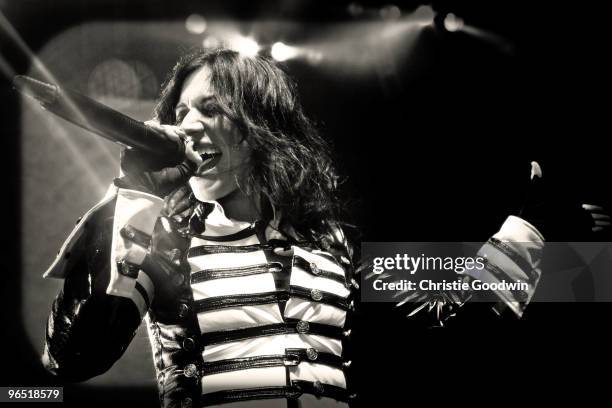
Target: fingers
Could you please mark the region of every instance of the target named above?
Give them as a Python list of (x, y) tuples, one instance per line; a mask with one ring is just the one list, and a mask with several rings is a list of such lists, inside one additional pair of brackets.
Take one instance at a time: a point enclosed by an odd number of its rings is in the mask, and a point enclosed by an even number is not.
[(196, 122), (184, 125), (178, 126), (165, 124), (161, 124), (157, 121), (152, 120), (144, 122), (147, 126), (184, 140), (190, 135), (195, 135), (203, 133), (204, 129), (204, 125), (200, 122)]
[(167, 197), (165, 201), (163, 210), (168, 216), (172, 216), (181, 213), (190, 208), (191, 204), (190, 195), (191, 191), (188, 186), (183, 186), (173, 192)]
[(582, 204), (582, 208), (590, 212), (605, 212), (604, 208), (600, 206), (596, 205), (588, 204)]
[(162, 132), (169, 136), (171, 139), (178, 140), (185, 140), (186, 136), (185, 132), (180, 128), (176, 126), (170, 125), (163, 125), (158, 122), (154, 120), (144, 122), (144, 124), (154, 129)]
[(541, 167), (537, 161), (532, 161), (531, 164), (531, 172), (530, 179), (532, 180), (535, 178), (542, 178), (542, 171)]
[(190, 189), (186, 186), (179, 189), (182, 191), (177, 191), (170, 195), (166, 200), (163, 211), (167, 216), (172, 218), (176, 222), (180, 224), (185, 218), (189, 217), (192, 209), (192, 203), (190, 195)]
[(592, 213), (591, 215), (594, 220), (597, 221), (607, 221), (609, 222), (611, 218), (610, 217), (609, 215), (605, 214)]
[(186, 135), (186, 155), (188, 159), (197, 164), (201, 164), (203, 160), (199, 154), (195, 151), (194, 146), (194, 142), (191, 136), (201, 135), (204, 131), (204, 127), (202, 123), (198, 122), (187, 124), (183, 125), (183, 123), (180, 128), (182, 132)]
[(179, 139), (185, 142), (185, 152), (187, 159), (196, 164), (200, 164), (202, 160), (199, 154), (193, 149), (194, 142), (189, 135), (202, 133), (204, 129), (202, 124), (198, 122), (183, 126), (165, 125), (151, 119), (150, 121), (143, 122), (148, 126), (164, 133), (173, 139)]
[(201, 164), (203, 161), (201, 157), (194, 148), (194, 143), (192, 139), (187, 136), (187, 138), (185, 146), (185, 154), (188, 160), (189, 160), (197, 165)]
[(592, 231), (597, 233), (611, 230), (612, 224), (612, 218), (608, 212), (604, 207), (596, 205), (588, 204), (583, 204), (582, 207), (584, 210), (588, 212), (593, 222)]
[(172, 217), (175, 222), (179, 224), (180, 224), (191, 215), (192, 210), (192, 206), (182, 211), (174, 214)]

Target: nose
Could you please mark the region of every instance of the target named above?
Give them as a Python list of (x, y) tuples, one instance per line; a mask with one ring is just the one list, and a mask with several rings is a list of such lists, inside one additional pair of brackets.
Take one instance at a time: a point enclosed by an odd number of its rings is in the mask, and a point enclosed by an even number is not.
[(186, 134), (195, 138), (200, 137), (203, 135), (205, 127), (203, 123), (199, 119), (197, 109), (190, 109), (190, 110), (181, 122), (180, 127)]
[(194, 138), (203, 136), (204, 130), (205, 129), (204, 125), (200, 122), (187, 123), (183, 122), (180, 127), (186, 134), (193, 137)]
[(191, 108), (188, 112), (184, 117), (182, 121), (180, 126), (183, 130), (187, 131), (189, 129), (194, 128), (202, 128), (203, 126), (202, 121), (201, 123), (202, 116), (199, 111), (195, 108)]

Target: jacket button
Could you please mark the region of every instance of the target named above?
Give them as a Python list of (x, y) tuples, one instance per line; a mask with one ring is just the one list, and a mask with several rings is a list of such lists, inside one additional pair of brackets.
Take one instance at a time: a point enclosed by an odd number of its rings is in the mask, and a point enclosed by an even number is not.
[(138, 277), (139, 271), (140, 268), (137, 266), (132, 264), (125, 260), (123, 260), (118, 263), (118, 270), (120, 274), (134, 279)]
[(319, 301), (322, 300), (323, 296), (321, 291), (317, 289), (312, 289), (310, 294), (312, 299), (315, 301)]
[(127, 225), (120, 231), (123, 232), (124, 237), (129, 238), (127, 239), (133, 240), (135, 237), (135, 233), (133, 227), (129, 225)]
[(185, 338), (182, 343), (182, 347), (184, 350), (189, 352), (194, 350), (195, 348), (195, 341), (191, 338)]
[(181, 255), (182, 254), (180, 249), (176, 248), (172, 249), (169, 254), (170, 260), (174, 262), (175, 261), (179, 259), (180, 259)]
[(181, 408), (192, 408), (193, 403), (191, 398), (187, 397), (188, 398), (184, 398), (181, 402)]
[(189, 312), (190, 309), (188, 305), (184, 303), (180, 303), (178, 307), (178, 316), (181, 318), (183, 318), (187, 316)]
[(192, 378), (197, 376), (198, 375), (198, 371), (196, 366), (194, 365), (196, 364), (189, 364), (184, 368), (183, 373), (186, 377)]
[(174, 248), (169, 252), (169, 256), (170, 260), (174, 265), (179, 266), (181, 265), (181, 259), (182, 253), (180, 249), (176, 248)]
[(296, 328), (297, 332), (301, 334), (305, 334), (309, 332), (309, 323), (306, 321), (299, 321), (297, 324)]
[(312, 262), (309, 264), (311, 272), (314, 275), (320, 275), (321, 271), (320, 270), (314, 262)]
[(312, 361), (317, 360), (318, 356), (318, 353), (316, 349), (312, 348), (308, 348), (306, 351), (306, 352), (308, 359)]

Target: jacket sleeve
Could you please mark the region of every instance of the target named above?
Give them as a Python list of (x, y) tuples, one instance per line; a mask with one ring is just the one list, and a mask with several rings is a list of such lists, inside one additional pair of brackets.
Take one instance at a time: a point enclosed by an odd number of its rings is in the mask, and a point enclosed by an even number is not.
[(54, 300), (48, 322), (42, 361), (47, 370), (67, 381), (83, 381), (107, 371), (124, 352), (132, 339), (153, 298), (154, 290), (152, 281), (136, 266), (143, 249), (134, 251), (131, 243), (124, 240), (119, 232), (123, 226), (129, 224), (150, 235), (161, 208), (161, 199), (147, 194), (112, 187), (105, 199), (83, 216), (62, 247), (55, 261), (43, 277), (64, 279), (63, 288)]
[(539, 282), (541, 274), (540, 265), (544, 247), (544, 238), (538, 230), (528, 222), (516, 216), (509, 216), (498, 231), (481, 246), (476, 255), (483, 260), (484, 267), (468, 269), (463, 273), (461, 278), (471, 289), (478, 285), (490, 284), (494, 287), (503, 287), (499, 283), (515, 284), (516, 290), (494, 290), (486, 291), (466, 290), (462, 291), (450, 290), (435, 292), (426, 292), (416, 291), (399, 302), (398, 306), (408, 310), (407, 315), (414, 321), (426, 326), (444, 326), (447, 322), (460, 325), (464, 322), (481, 322), (499, 319), (499, 315), (513, 315), (520, 318), (531, 300)]
[(494, 307), (496, 312), (500, 313), (507, 308), (513, 312), (517, 317), (521, 317), (525, 309), (533, 297), (542, 273), (540, 267), (544, 246), (544, 238), (534, 226), (521, 218), (514, 216), (509, 216), (498, 232), (489, 239), (479, 250), (477, 255), (485, 259), (484, 268), (480, 269), (470, 269), (466, 273), (471, 280), (477, 280), (484, 283), (496, 284), (500, 282), (515, 283), (523, 283), (524, 288), (512, 291), (506, 290), (496, 290), (492, 292), (498, 302)]

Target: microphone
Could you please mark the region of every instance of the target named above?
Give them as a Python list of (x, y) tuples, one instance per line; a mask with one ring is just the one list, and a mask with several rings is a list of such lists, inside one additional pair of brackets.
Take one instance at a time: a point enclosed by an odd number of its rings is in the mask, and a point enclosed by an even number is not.
[(169, 166), (183, 162), (185, 155), (185, 144), (180, 140), (173, 140), (168, 135), (153, 129), (138, 121), (73, 90), (63, 89), (56, 85), (43, 82), (27, 76), (18, 75), (13, 78), (13, 85), (15, 89), (26, 96), (36, 99), (43, 108), (59, 116), (76, 125), (114, 142), (149, 153), (157, 159), (160, 166)]

